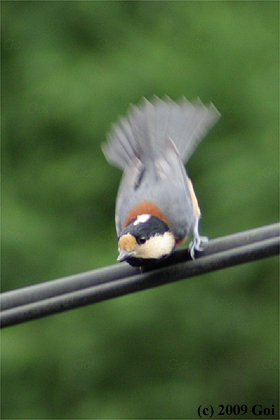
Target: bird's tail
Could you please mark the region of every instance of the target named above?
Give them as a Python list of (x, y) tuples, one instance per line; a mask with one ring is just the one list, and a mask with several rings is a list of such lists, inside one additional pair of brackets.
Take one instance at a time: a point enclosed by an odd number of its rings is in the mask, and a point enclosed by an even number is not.
[(183, 98), (176, 103), (166, 96), (163, 101), (155, 96), (149, 101), (144, 98), (138, 107), (132, 105), (126, 117), (121, 117), (116, 125), (114, 124), (108, 136), (108, 142), (101, 146), (108, 162), (122, 169), (129, 165), (135, 156), (142, 160), (143, 155), (153, 158), (160, 152), (166, 141), (167, 137), (171, 138), (177, 148), (183, 162), (186, 163), (198, 144), (220, 117), (219, 113), (213, 104), (205, 105), (198, 99), (192, 103)]

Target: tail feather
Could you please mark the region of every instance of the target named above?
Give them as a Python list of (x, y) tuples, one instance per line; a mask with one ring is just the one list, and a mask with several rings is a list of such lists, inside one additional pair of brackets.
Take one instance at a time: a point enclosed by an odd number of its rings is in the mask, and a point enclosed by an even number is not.
[(180, 104), (184, 115), (185, 115), (185, 123), (182, 124), (183, 128), (177, 139), (174, 139), (176, 145), (182, 158), (183, 162), (187, 162), (199, 143), (206, 135), (209, 130), (213, 127), (220, 117), (220, 114), (212, 103), (205, 105), (198, 99), (192, 104), (184, 98)]
[(188, 160), (198, 144), (218, 119), (220, 115), (213, 104), (205, 105), (198, 99), (192, 104), (183, 97), (178, 103), (173, 101), (167, 96), (162, 100), (155, 96), (149, 101), (144, 98), (138, 107), (132, 106), (129, 111), (127, 117), (120, 118), (118, 124), (114, 124), (108, 136), (108, 142), (102, 146), (103, 151), (108, 161), (123, 170), (136, 155), (140, 160), (145, 156), (152, 158), (159, 154), (166, 141), (166, 136), (170, 137), (175, 144), (184, 163)]

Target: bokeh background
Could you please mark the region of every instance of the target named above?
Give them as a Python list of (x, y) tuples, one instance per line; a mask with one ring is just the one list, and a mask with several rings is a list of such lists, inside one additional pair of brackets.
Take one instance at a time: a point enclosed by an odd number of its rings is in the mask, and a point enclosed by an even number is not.
[[(125, 113), (130, 103), (138, 103), (142, 97), (169, 95), (174, 100), (184, 95), (191, 100), (199, 96), (203, 102), (213, 102), (223, 116), (196, 151), (188, 165), (188, 171), (194, 183), (203, 213), (201, 232), (212, 238), (275, 222), (278, 218), (278, 50), (279, 2), (120, 2), (2, 2), (2, 291), (8, 290), (112, 264), (117, 255), (114, 221), (114, 204), (121, 173), (107, 164), (100, 149), (112, 122)], [(248, 411), (244, 418), (252, 418), (251, 407), (256, 403), (274, 410), (277, 419), (278, 392), (278, 274), (277, 257), (213, 273), (5, 329), (2, 334), (2, 419), (197, 418), (198, 405), (247, 405)]]

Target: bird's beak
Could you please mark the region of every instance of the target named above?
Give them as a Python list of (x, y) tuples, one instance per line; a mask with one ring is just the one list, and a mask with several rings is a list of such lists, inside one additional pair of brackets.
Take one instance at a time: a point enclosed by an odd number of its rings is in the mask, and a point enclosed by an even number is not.
[(133, 252), (131, 251), (127, 251), (126, 249), (122, 249), (124, 250), (121, 250), (117, 259), (118, 262), (122, 262), (126, 260), (133, 255)]

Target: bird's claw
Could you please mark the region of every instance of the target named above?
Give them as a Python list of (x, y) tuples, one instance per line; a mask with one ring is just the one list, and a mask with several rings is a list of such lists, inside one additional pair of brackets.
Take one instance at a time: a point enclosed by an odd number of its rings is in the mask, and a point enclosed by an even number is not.
[(190, 255), (193, 260), (195, 259), (195, 251), (203, 251), (204, 247), (208, 242), (209, 241), (208, 237), (199, 235), (194, 237), (193, 238), (189, 245), (189, 249)]

